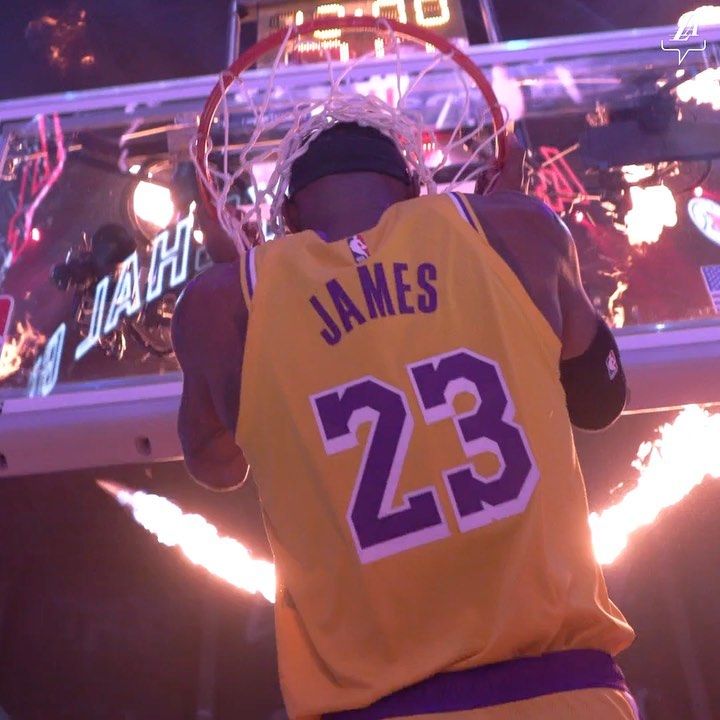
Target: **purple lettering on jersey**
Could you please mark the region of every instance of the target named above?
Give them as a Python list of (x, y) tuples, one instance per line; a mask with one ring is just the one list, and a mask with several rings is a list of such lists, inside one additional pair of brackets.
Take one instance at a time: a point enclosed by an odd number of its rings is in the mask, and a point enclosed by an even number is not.
[(457, 420), (459, 428), (465, 445), (482, 438), (496, 444), (502, 461), (500, 472), (492, 478), (479, 477), (471, 466), (449, 473), (447, 479), (455, 497), (459, 513), (464, 516), (482, 510), (485, 504), (497, 506), (517, 498), (531, 469), (531, 462), (516, 428), (501, 421), (508, 400), (494, 367), (488, 363), (482, 363), (469, 356), (457, 356), (439, 369), (434, 380), (445, 389), (457, 377), (467, 378), (482, 390), (482, 399), (475, 413)]
[(361, 561), (367, 563), (447, 536), (449, 531), (440, 511), (439, 502), (434, 487), (418, 490), (396, 500), (400, 474), (414, 424), (403, 392), (370, 377), (365, 378), (311, 398), (328, 455), (346, 451), (358, 445), (358, 428), (369, 421), (371, 428), (347, 516)]
[(313, 295), (310, 299), (310, 303), (325, 324), (327, 326), (321, 330), (320, 334), (329, 346), (335, 345), (340, 341), (342, 334), (340, 329), (328, 312), (323, 306), (317, 297)]
[(407, 263), (394, 263), (393, 266), (398, 304), (398, 308), (401, 314), (414, 314), (415, 310), (412, 306), (408, 304), (406, 298), (408, 294), (412, 289), (410, 285), (405, 283), (403, 275), (408, 269)]
[(438, 301), (437, 290), (431, 283), (437, 280), (437, 269), (432, 263), (423, 263), (419, 265), (417, 272), (417, 281), (419, 286), (425, 293), (418, 295), (418, 308), (421, 313), (431, 313), (437, 311)]
[(383, 317), (396, 314), (393, 306), (387, 279), (385, 275), (384, 268), (381, 263), (375, 263), (373, 266), (374, 280), (371, 275), (369, 266), (359, 266), (357, 270), (370, 318), (375, 319), (379, 315)]
[[(515, 410), (499, 367), (494, 361), (461, 348), (450, 353), (430, 357), (407, 367), (425, 421), (430, 424), (449, 419), (453, 420), (468, 463), (441, 471), (461, 531), (466, 532), (524, 511), (540, 476), (522, 427), (514, 422)], [(310, 400), (327, 454), (332, 455), (357, 448), (359, 441), (359, 428), (367, 423), (370, 427), (346, 515), (359, 556), (364, 564), (447, 537), (449, 532), (436, 489), (431, 486), (397, 497), (400, 477), (414, 427), (413, 418), (404, 392), (371, 376), (367, 376), (311, 396)], [(478, 477), (473, 467), (473, 458), (484, 453), (495, 454), (500, 468), (493, 476)], [(467, 412), (456, 413), (454, 400), (462, 392), (474, 397), (476, 406)]]
[[(430, 423), (452, 418), (459, 433), (461, 443), (468, 459), (484, 453), (496, 455), (500, 468), (491, 476), (478, 476), (471, 462), (443, 472), (461, 530), (466, 531), (523, 512), (540, 476), (523, 429), (513, 421), (515, 410), (497, 363), (467, 350), (459, 351), (408, 367), (421, 403), (426, 421)], [(452, 401), (459, 393), (468, 393), (475, 397), (475, 407), (469, 412), (456, 414)]]
[(336, 279), (332, 279), (325, 284), (334, 303), (343, 326), (348, 333), (353, 329), (353, 318), (358, 325), (365, 323), (366, 319)]

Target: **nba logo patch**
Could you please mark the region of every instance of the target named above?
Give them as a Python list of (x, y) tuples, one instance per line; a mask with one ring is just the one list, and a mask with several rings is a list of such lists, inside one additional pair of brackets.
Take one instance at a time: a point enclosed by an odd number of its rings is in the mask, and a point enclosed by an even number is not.
[(13, 297), (8, 295), (0, 295), (0, 352), (10, 331), (10, 326), (14, 302)]
[(348, 244), (351, 252), (357, 264), (358, 263), (363, 262), (369, 258), (369, 250), (361, 235), (352, 235), (348, 240)]
[(609, 379), (612, 380), (617, 376), (619, 369), (618, 361), (614, 351), (610, 351), (609, 355), (607, 357), (606, 362), (606, 366), (608, 373)]

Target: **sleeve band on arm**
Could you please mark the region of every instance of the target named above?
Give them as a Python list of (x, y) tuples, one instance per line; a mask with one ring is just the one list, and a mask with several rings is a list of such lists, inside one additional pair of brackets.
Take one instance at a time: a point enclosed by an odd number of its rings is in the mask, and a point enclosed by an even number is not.
[(626, 381), (620, 358), (619, 350), (613, 334), (602, 318), (598, 317), (596, 334), (588, 349), (581, 355), (560, 362), (560, 378), (566, 394), (566, 400), (571, 422), (578, 428), (590, 430), (598, 430), (607, 427), (615, 421), (625, 407), (626, 399)]

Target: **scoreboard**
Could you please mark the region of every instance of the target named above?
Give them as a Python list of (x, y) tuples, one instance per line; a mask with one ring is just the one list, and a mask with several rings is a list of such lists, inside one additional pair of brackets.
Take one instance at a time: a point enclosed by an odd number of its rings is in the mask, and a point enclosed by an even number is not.
[[(351, 0), (339, 3), (323, 3), (316, 0), (296, 0), (295, 2), (260, 6), (258, 10), (258, 40), (294, 23), (298, 25), (316, 19), (356, 16), (384, 17), (430, 29), (448, 39), (468, 39), (461, 7), (460, 0)], [(337, 29), (316, 31), (312, 36), (303, 37), (290, 48), (285, 59), (288, 64), (295, 64), (318, 61), (327, 55), (336, 60), (347, 61), (373, 52), (379, 57), (384, 56), (387, 45), (385, 40), (374, 32)]]

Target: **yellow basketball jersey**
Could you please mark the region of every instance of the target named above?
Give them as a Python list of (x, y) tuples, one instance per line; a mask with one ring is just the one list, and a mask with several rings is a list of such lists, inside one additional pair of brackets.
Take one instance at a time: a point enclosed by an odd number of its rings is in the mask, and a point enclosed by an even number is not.
[(591, 548), (586, 498), (559, 376), (560, 342), (513, 272), (493, 250), (461, 195), (422, 197), (391, 206), (375, 228), (347, 240), (328, 243), (311, 231), (279, 239), (252, 250), (242, 261), (242, 283), (249, 311), (237, 436), (257, 483), (278, 573), (276, 620), (280, 678), (290, 717), (365, 706), (383, 696), (435, 674), (556, 650), (587, 648), (617, 653), (631, 643), (633, 632), (610, 600)]

